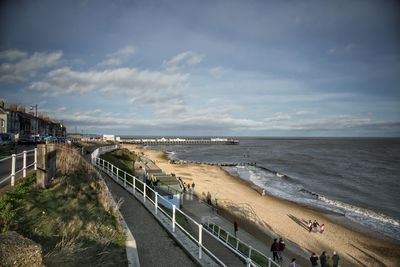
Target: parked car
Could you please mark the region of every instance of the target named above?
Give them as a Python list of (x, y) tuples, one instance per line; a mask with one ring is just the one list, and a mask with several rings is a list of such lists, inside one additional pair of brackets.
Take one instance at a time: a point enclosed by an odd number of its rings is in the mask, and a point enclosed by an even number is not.
[(4, 147), (5, 146), (11, 146), (13, 142), (12, 140), (12, 136), (9, 134), (5, 133), (1, 133), (0, 136), (0, 146)]

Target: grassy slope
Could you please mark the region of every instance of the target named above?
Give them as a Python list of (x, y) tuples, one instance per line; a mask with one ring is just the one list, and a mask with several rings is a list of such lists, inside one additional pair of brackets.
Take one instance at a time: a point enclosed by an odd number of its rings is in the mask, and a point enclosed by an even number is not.
[(128, 150), (124, 149), (120, 150), (120, 149), (102, 155), (99, 157), (109, 162), (120, 169), (128, 173), (133, 174), (134, 172), (134, 164), (136, 160), (136, 155)]
[(59, 175), (48, 189), (40, 190), (34, 188), (35, 176), (22, 181), (11, 191), (3, 195), (0, 199), (0, 226), (2, 231), (12, 229), (42, 245), (44, 257), (44, 263), (48, 266), (126, 266), (125, 239), (123, 231), (118, 227), (116, 217), (110, 212), (106, 211), (102, 204), (104, 196), (101, 192), (101, 187), (89, 172), (81, 169), (72, 173)]

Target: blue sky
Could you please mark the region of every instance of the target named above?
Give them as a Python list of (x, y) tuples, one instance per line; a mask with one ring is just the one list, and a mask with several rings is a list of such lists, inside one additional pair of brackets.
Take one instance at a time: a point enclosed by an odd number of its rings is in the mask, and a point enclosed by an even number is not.
[(0, 98), (6, 100), (6, 105), (13, 102), (27, 106), (38, 104), (39, 112), (58, 120), (63, 120), (69, 132), (77, 131), (87, 133), (130, 135), (174, 135), (287, 136), (400, 136), (400, 4), (395, 1), (96, 1), (2, 1), (0, 11)]

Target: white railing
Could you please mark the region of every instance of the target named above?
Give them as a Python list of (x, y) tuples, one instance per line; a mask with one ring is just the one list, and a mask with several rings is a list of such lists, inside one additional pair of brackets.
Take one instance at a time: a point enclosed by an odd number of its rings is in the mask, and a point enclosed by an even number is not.
[[(203, 242), (203, 234), (206, 233), (215, 240), (230, 250), (234, 254), (240, 258), (248, 266), (254, 266), (258, 267), (259, 265), (250, 258), (237, 251), (237, 250), (216, 236), (200, 223), (195, 220), (174, 205), (167, 199), (160, 195), (155, 190), (148, 186), (142, 181), (136, 177), (118, 168), (109, 162), (98, 157), (102, 154), (117, 149), (117, 145), (113, 146), (103, 147), (98, 150), (96, 149), (92, 154), (92, 163), (106, 173), (117, 182), (138, 199), (144, 203), (151, 203), (154, 207), (153, 216), (159, 216), (163, 213), (170, 222), (171, 231), (175, 232), (177, 228), (196, 244), (198, 247), (198, 258), (201, 259), (203, 251), (221, 266), (227, 266), (222, 261), (207, 248)], [(172, 205), (172, 210), (159, 205), (161, 199)], [(177, 220), (178, 215), (183, 221), (190, 225), (181, 225)]]
[[(27, 170), (32, 167), (33, 167), (35, 171), (37, 168), (37, 148), (31, 150), (22, 152), (17, 154), (12, 154), (11, 156), (1, 159), (0, 158), (0, 163), (5, 162), (9, 160), (11, 160), (10, 173), (8, 176), (1, 178), (0, 185), (7, 181), (11, 178), (11, 186), (14, 186), (16, 177), (21, 171), (22, 173), (23, 178), (25, 178), (27, 174)], [(34, 160), (31, 164), (27, 165), (27, 156), (33, 153), (34, 155)], [(17, 170), (17, 160), (22, 158), (22, 165), (21, 169)]]
[(274, 266), (279, 267), (281, 266), (263, 253), (253, 247), (232, 234), (228, 231), (225, 229), (214, 223), (210, 223), (210, 221), (208, 217), (207, 224), (207, 228), (217, 237), (236, 249), (239, 253), (243, 254), (243, 256), (251, 258), (254, 254), (255, 253), (259, 255), (257, 256), (263, 258), (263, 262), (267, 263), (269, 267)]

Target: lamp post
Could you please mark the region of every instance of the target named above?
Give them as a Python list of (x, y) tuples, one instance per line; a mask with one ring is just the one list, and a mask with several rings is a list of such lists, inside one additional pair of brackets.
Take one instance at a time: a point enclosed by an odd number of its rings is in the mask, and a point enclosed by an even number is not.
[(36, 134), (38, 134), (38, 127), (37, 112), (37, 104), (34, 106), (30, 106), (30, 110), (34, 110), (32, 109), (35, 108), (35, 123), (36, 121), (35, 125), (36, 124), (35, 126)]

